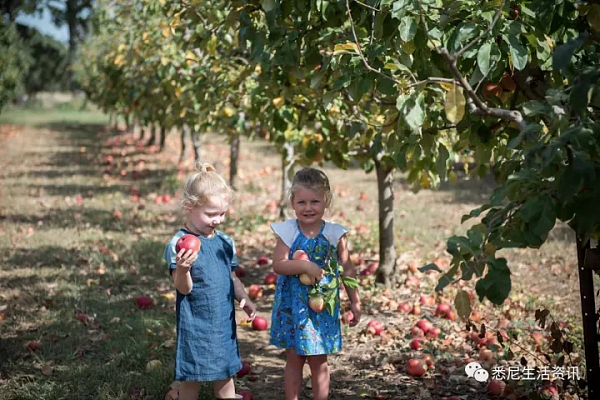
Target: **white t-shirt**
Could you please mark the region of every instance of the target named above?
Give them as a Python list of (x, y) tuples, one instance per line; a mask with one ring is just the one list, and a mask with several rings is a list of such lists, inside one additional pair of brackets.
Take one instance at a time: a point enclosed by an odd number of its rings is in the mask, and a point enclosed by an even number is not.
[[(271, 224), (271, 228), (276, 235), (289, 247), (291, 247), (299, 233), (300, 233), (296, 219), (291, 219), (283, 222)], [(326, 221), (323, 230), (323, 234), (332, 246), (338, 247), (338, 241), (349, 231), (345, 227), (339, 224)]]

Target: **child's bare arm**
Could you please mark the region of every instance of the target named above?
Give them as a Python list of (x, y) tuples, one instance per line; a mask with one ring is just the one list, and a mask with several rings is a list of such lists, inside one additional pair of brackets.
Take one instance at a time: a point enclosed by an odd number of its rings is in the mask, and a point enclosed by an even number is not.
[(290, 249), (281, 239), (278, 239), (275, 248), (273, 256), (273, 263), (272, 268), (275, 273), (283, 275), (297, 275), (305, 273), (316, 278), (322, 278), (322, 269), (312, 262), (303, 260), (289, 260), (288, 256)]
[[(349, 255), (348, 242), (347, 237), (343, 236), (340, 240), (338, 246), (338, 260), (344, 269), (343, 276), (356, 277), (356, 268)], [(356, 325), (360, 320), (361, 311), (360, 306), (360, 299), (358, 289), (354, 288), (345, 287), (351, 304), (351, 310), (354, 314), (354, 318), (351, 323), (351, 325)]]
[(193, 284), (190, 272), (190, 269), (193, 263), (197, 258), (198, 254), (192, 250), (188, 250), (186, 254), (185, 249), (181, 249), (176, 259), (177, 267), (173, 272), (173, 277), (176, 289), (182, 294), (185, 295), (189, 294), (192, 290)]
[(256, 310), (255, 306), (248, 296), (246, 292), (242, 283), (236, 275), (235, 272), (231, 272), (231, 274), (234, 286), (234, 295), (235, 299), (239, 302), (241, 308), (245, 311), (248, 316), (248, 322), (254, 319), (256, 314)]

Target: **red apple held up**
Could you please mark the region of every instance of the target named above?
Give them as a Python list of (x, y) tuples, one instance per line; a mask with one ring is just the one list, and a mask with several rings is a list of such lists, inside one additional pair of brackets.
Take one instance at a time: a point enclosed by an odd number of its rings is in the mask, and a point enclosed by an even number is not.
[(146, 309), (151, 307), (153, 305), (153, 301), (152, 298), (146, 295), (140, 295), (136, 300), (136, 304), (138, 308), (142, 309)]
[(425, 375), (427, 372), (427, 366), (425, 362), (423, 360), (419, 359), (409, 359), (408, 363), (407, 364), (407, 372), (412, 376), (414, 376), (419, 377)]
[(190, 234), (186, 234), (180, 237), (176, 243), (176, 251), (178, 254), (180, 250), (183, 249), (187, 252), (188, 250), (192, 250), (196, 252), (200, 251), (201, 245), (201, 241), (194, 235)]
[(500, 380), (491, 380), (488, 385), (487, 388), (487, 392), (492, 396), (499, 397), (503, 395), (506, 385), (506, 383)]
[(252, 369), (250, 364), (244, 361), (242, 361), (242, 368), (241, 370), (237, 372), (236, 376), (240, 378), (245, 376), (246, 375), (251, 372), (251, 368)]
[(260, 256), (257, 262), (257, 264), (260, 266), (264, 266), (268, 264), (269, 264), (269, 258), (265, 256)]
[(257, 316), (252, 322), (252, 327), (254, 330), (263, 331), (267, 329), (268, 327), (268, 322), (265, 318)]
[(298, 251), (294, 252), (293, 257), (294, 260), (299, 260), (310, 261), (310, 259), (306, 252), (305, 252), (301, 250), (296, 250)]
[(383, 324), (380, 322), (376, 320), (371, 320), (367, 325), (367, 331), (374, 335), (380, 335), (384, 328)]
[(277, 282), (278, 276), (276, 273), (272, 272), (271, 272), (266, 275), (264, 280), (265, 284), (269, 285), (274, 284)]
[(263, 295), (263, 291), (261, 287), (256, 284), (252, 284), (248, 289), (248, 295), (251, 299), (255, 300), (262, 297)]
[(239, 278), (244, 277), (245, 275), (245, 271), (244, 267), (240, 266), (238, 266), (235, 270), (235, 275)]

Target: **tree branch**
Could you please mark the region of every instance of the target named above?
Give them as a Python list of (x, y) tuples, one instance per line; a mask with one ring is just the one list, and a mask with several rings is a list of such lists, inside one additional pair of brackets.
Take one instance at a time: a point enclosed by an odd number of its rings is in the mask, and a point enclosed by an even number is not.
[(370, 9), (377, 12), (380, 12), (381, 10), (369, 5), (357, 0), (352, 0), (355, 2), (361, 5), (362, 6)]

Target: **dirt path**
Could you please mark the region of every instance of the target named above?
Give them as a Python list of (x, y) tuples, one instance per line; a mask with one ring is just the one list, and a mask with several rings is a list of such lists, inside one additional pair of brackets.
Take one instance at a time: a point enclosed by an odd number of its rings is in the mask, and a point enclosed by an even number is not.
[[(185, 176), (189, 164), (177, 167), (178, 135), (169, 136), (165, 154), (140, 149), (130, 135), (121, 133), (106, 142), (110, 135), (97, 126), (55, 125), (42, 128), (25, 128), (15, 135), (0, 135), (0, 237), (4, 256), (13, 256), (19, 247), (61, 248), (101, 235), (118, 239), (127, 234), (134, 240), (151, 238), (159, 243), (166, 241), (178, 225), (176, 199), (162, 205), (154, 200), (180, 183), (171, 176)], [(436, 260), (444, 262), (444, 242), (451, 234), (464, 234), (459, 218), (478, 205), (492, 189), (491, 183), (482, 181), (461, 182), (456, 186), (412, 194), (404, 180), (397, 177), (395, 211), (397, 247), (399, 258), (398, 287), (387, 291), (371, 285), (362, 289), (364, 316), (358, 327), (346, 329), (344, 351), (330, 358), (332, 382), (332, 399), (378, 398), (383, 399), (441, 399), (453, 394), (465, 399), (485, 399), (485, 385), (466, 380), (459, 368), (470, 357), (476, 357), (478, 350), (464, 339), (463, 323), (431, 318), (444, 334), (424, 347), (436, 355), (436, 371), (421, 379), (413, 379), (405, 373), (405, 361), (416, 353), (408, 349), (407, 333), (420, 317), (388, 310), (390, 300), (418, 302), (421, 295), (431, 295), (437, 277), (430, 275), (422, 276), (419, 288), (404, 285), (410, 261), (420, 265)], [(270, 256), (274, 242), (268, 224), (278, 218), (269, 211), (271, 201), (279, 199), (280, 161), (267, 143), (243, 141), (240, 166), (240, 186), (232, 206), (233, 212), (228, 226), (240, 248), (240, 261), (246, 268), (245, 285), (260, 283), (271, 268), (256, 265), (259, 256)], [(541, 304), (547, 305), (559, 319), (578, 317), (580, 311), (574, 246), (565, 228), (558, 227), (542, 250), (506, 251), (513, 273), (512, 304), (522, 312), (512, 323), (525, 331), (534, 328), (532, 311)], [(329, 217), (350, 227), (356, 253), (367, 259), (376, 258), (377, 203), (375, 175), (358, 170), (342, 170), (324, 167), (335, 189), (334, 207)], [(283, 399), (283, 368), (285, 361), (281, 351), (268, 344), (268, 331), (257, 332), (240, 325), (239, 334), (242, 356), (255, 366), (252, 376), (238, 380), (239, 391), (246, 388), (252, 391), (255, 399)], [(219, 136), (209, 135), (203, 139), (203, 154), (225, 177), (228, 173), (228, 148)], [(263, 285), (264, 296), (257, 301), (260, 316), (270, 317), (273, 289)], [(508, 308), (481, 307), (481, 313), (492, 326), (507, 312)], [(141, 218), (140, 222), (115, 230), (115, 210)], [(382, 337), (366, 334), (367, 322), (373, 319), (381, 320), (387, 328)], [(22, 287), (4, 287), (0, 284), (4, 301), (19, 297)], [(63, 221), (92, 218), (97, 224), (73, 228)], [(140, 191), (141, 203), (128, 203), (133, 188)], [(106, 155), (110, 152), (117, 158), (122, 156), (118, 164), (106, 165)], [(14, 272), (0, 269), (0, 280), (16, 278)], [(430, 317), (434, 307), (424, 306), (423, 313)], [(311, 398), (310, 389), (303, 392), (304, 398)], [(366, 193), (367, 200), (359, 200), (360, 193)], [(154, 260), (157, 269), (162, 267), (160, 260)], [(25, 236), (26, 245), (18, 243)]]

